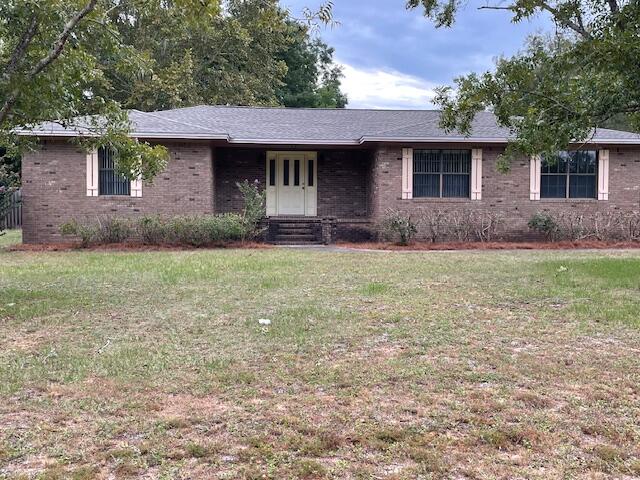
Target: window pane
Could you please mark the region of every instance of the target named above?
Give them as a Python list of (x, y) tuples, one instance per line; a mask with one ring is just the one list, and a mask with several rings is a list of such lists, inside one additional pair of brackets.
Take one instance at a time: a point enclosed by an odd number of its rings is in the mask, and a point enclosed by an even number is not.
[(569, 179), (569, 198), (596, 198), (596, 179), (595, 175), (571, 175)]
[(466, 174), (443, 174), (443, 188), (442, 197), (470, 197), (470, 175)]
[(289, 183), (289, 179), (290, 173), (289, 168), (290, 170), (290, 164), (289, 160), (284, 160), (283, 163), (283, 185), (288, 187)]
[(276, 184), (276, 160), (274, 159), (270, 159), (269, 166), (269, 185), (271, 186), (275, 186)]
[(414, 166), (414, 173), (440, 173), (440, 151), (436, 150), (414, 150), (414, 158), (413, 162)]
[(130, 181), (117, 174), (115, 167), (114, 155), (112, 151), (101, 147), (98, 151), (99, 185), (99, 195), (130, 195)]
[(566, 198), (566, 175), (541, 175), (541, 198)]
[(308, 163), (308, 181), (307, 185), (311, 187), (315, 186), (314, 185), (314, 160), (309, 160)]
[(568, 164), (569, 157), (567, 152), (561, 152), (558, 156), (547, 158), (542, 158), (542, 174), (551, 174), (566, 173)]
[(459, 151), (455, 150), (444, 150), (442, 153), (442, 169), (443, 173), (470, 173), (471, 156), (469, 151), (463, 150)]
[(295, 159), (297, 160), (294, 160), (294, 186), (299, 186), (300, 184), (300, 160)]
[(413, 197), (440, 197), (440, 174), (414, 174), (413, 183)]

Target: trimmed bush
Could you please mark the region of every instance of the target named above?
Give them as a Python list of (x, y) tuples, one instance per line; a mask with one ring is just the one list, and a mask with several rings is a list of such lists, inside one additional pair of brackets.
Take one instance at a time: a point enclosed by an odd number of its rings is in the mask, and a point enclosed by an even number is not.
[(95, 223), (81, 223), (74, 220), (61, 226), (62, 235), (71, 235), (80, 237), (83, 246), (113, 243), (120, 243), (130, 240), (138, 240), (149, 245), (181, 245), (198, 247), (209, 246), (227, 242), (244, 240), (248, 235), (248, 228), (244, 218), (237, 214), (224, 214), (220, 215), (183, 216), (164, 219), (158, 216), (147, 216), (133, 221), (112, 217), (104, 219), (100, 219)]
[(400, 245), (408, 245), (414, 238), (418, 231), (416, 222), (412, 220), (411, 216), (402, 212), (397, 210), (389, 209), (386, 214), (381, 224), (385, 236), (389, 239), (395, 240), (397, 239)]
[(542, 212), (538, 212), (529, 220), (528, 225), (530, 229), (540, 233), (544, 234), (547, 239), (553, 239), (558, 236), (559, 229), (558, 225), (555, 219), (548, 213)]
[(542, 233), (550, 240), (567, 240), (576, 241), (589, 239), (603, 241), (622, 241), (633, 242), (640, 241), (640, 212), (624, 212), (609, 211), (585, 214), (573, 212), (537, 212), (528, 223), (530, 229)]
[(490, 242), (495, 240), (504, 219), (501, 214), (464, 209), (449, 211), (437, 208), (424, 210), (417, 225), (419, 234), (424, 236), (432, 242), (436, 242), (442, 240), (464, 242), (473, 241)]
[(96, 223), (90, 224), (84, 224), (77, 221), (73, 220), (62, 225), (60, 229), (63, 235), (71, 235), (80, 237), (82, 246), (86, 247), (93, 244), (99, 244), (122, 243), (131, 237), (133, 233), (131, 223), (127, 220), (116, 217), (106, 217), (102, 218), (98, 218)]

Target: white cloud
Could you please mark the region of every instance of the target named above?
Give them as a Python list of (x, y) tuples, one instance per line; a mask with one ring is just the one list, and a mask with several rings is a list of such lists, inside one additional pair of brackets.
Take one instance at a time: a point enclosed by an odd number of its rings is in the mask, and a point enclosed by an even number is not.
[(348, 108), (395, 109), (421, 109), (434, 108), (432, 101), (435, 95), (434, 90), (435, 85), (423, 79), (386, 68), (365, 69), (339, 62), (343, 68), (344, 77), (342, 81), (342, 89), (348, 96), (349, 101)]

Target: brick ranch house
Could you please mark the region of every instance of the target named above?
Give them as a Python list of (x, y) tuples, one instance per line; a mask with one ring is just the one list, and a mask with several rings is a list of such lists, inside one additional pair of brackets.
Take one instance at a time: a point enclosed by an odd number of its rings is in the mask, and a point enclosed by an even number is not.
[[(51, 123), (24, 134), (38, 136), (41, 147), (23, 158), (23, 238), (25, 243), (64, 242), (59, 225), (72, 219), (95, 219), (100, 216), (173, 215), (211, 214), (238, 211), (243, 203), (235, 182), (256, 180), (266, 188), (269, 235), (274, 239), (295, 231), (295, 222), (313, 226), (313, 240), (368, 239), (389, 207), (413, 213), (434, 209), (498, 212), (504, 217), (504, 237), (521, 238), (530, 235), (526, 222), (539, 210), (585, 212), (640, 209), (640, 135), (599, 128), (590, 141), (565, 154), (564, 161), (548, 164), (539, 157), (517, 159), (507, 175), (497, 172), (496, 159), (504, 150), (509, 134), (497, 125), (493, 114), (483, 112), (475, 118), (471, 137), (446, 133), (438, 127), (439, 111), (384, 111), (201, 106), (149, 113), (131, 111), (132, 135), (144, 141), (166, 145), (172, 154), (166, 170), (147, 185), (139, 181), (125, 182), (114, 175), (110, 152), (85, 152), (70, 140), (80, 133)], [(293, 240), (307, 239), (308, 230), (301, 229)]]

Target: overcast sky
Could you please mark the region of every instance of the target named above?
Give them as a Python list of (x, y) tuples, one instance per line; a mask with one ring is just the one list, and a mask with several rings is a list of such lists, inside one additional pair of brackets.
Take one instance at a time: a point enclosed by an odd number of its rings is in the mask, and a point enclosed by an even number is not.
[[(340, 25), (332, 29), (322, 28), (319, 33), (323, 40), (335, 48), (335, 58), (344, 68), (343, 90), (349, 95), (349, 108), (432, 108), (433, 88), (438, 85), (451, 84), (454, 77), (474, 71), (479, 72), (492, 68), (493, 60), (500, 55), (512, 55), (522, 48), (528, 35), (542, 31), (547, 26), (544, 18), (512, 25), (508, 12), (489, 10), (477, 11), (478, 6), (487, 4), (487, 0), (470, 0), (452, 29), (437, 29), (417, 11), (406, 11), (405, 0), (334, 0), (334, 15)], [(297, 16), (304, 7), (314, 8), (321, 4), (321, 0), (281, 0)], [(495, 0), (494, 4), (500, 4), (502, 0)]]

